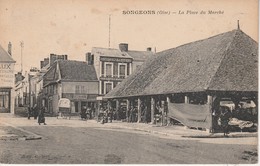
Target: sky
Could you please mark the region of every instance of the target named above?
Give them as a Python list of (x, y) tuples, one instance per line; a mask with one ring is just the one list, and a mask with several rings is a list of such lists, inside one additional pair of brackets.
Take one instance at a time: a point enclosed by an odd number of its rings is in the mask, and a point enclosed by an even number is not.
[[(40, 67), (40, 61), (49, 56), (50, 53), (59, 54), (67, 54), (69, 60), (85, 60), (85, 53), (90, 52), (92, 47), (109, 47), (109, 14), (111, 18), (110, 27), (110, 48), (118, 48), (119, 43), (129, 43), (129, 50), (146, 50), (147, 47), (152, 47), (152, 50), (157, 52), (194, 41), (204, 39), (218, 34), (237, 29), (237, 19), (240, 23), (240, 29), (250, 36), (254, 40), (258, 41), (258, 0), (185, 0), (79, 0), (0, 0), (0, 43), (7, 51), (7, 47), (9, 40), (12, 44), (12, 56), (16, 62), (15, 69), (16, 72), (21, 70), (21, 51), (20, 42), (24, 41), (22, 64), (23, 62), (23, 71), (27, 71), (32, 67)], [(122, 14), (126, 11), (134, 11), (132, 10), (152, 11), (156, 14)], [(215, 14), (209, 14), (208, 10), (217, 11)], [(199, 14), (204, 10), (206, 14)], [(170, 14), (161, 14), (169, 12), (170, 10)]]

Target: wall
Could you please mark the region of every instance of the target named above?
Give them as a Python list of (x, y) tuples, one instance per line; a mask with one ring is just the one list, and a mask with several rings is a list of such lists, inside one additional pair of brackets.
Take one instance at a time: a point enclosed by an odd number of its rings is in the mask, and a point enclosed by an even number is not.
[(76, 87), (76, 85), (80, 86), (84, 86), (85, 88), (86, 91), (87, 89), (87, 94), (98, 94), (98, 81), (96, 82), (62, 82), (62, 93), (75, 93)]

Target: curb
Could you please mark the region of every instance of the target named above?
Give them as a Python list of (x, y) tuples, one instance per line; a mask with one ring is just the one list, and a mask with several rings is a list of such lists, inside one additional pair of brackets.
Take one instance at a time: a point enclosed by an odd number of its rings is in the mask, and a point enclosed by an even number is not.
[(25, 137), (21, 137), (17, 139), (19, 140), (38, 140), (42, 138), (42, 136), (36, 134), (31, 132), (18, 127), (5, 122), (0, 122), (3, 124), (7, 126), (13, 127), (14, 128), (18, 130), (27, 134), (29, 135)]
[(200, 135), (182, 135), (171, 133), (164, 132), (151, 130), (147, 129), (126, 126), (114, 125), (108, 125), (111, 127), (117, 127), (121, 128), (130, 129), (138, 131), (148, 132), (149, 133), (162, 135), (167, 136), (179, 136), (185, 138), (238, 138), (253, 137), (257, 137), (258, 135), (258, 133), (250, 133), (238, 134), (234, 133), (227, 136), (229, 137), (223, 137), (225, 136), (221, 133), (222, 134), (216, 134)]

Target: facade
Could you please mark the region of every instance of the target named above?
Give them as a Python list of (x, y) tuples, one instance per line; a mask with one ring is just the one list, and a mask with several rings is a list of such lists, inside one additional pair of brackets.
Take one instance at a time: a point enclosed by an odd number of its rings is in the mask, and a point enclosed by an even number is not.
[[(137, 122), (147, 121), (153, 123), (157, 122), (158, 115), (163, 125), (170, 120), (176, 120), (184, 125), (189, 127), (202, 128), (213, 132), (217, 129), (216, 120), (216, 116), (219, 112), (222, 100), (230, 100), (234, 105), (234, 110), (229, 110), (239, 114), (244, 112), (234, 111), (239, 109), (239, 104), (245, 101), (254, 101), (255, 107), (250, 110), (252, 119), (256, 118), (254, 123), (257, 123), (258, 101), (258, 83), (257, 79), (258, 73), (258, 43), (251, 38), (239, 29), (231, 31), (214, 36), (207, 39), (201, 40), (170, 49), (157, 53), (154, 57), (149, 59), (140, 69), (126, 79), (104, 97), (111, 102), (127, 102), (127, 110), (129, 110), (131, 105), (137, 109)], [(146, 107), (145, 117), (144, 119), (144, 107)], [(125, 116), (128, 118), (129, 114)]]
[(71, 103), (71, 109), (72, 113), (80, 112), (83, 106), (95, 107), (96, 98), (98, 95), (98, 82), (95, 69), (93, 65), (88, 65), (87, 62), (76, 61), (68, 60), (56, 60), (50, 67), (47, 72), (43, 77), (43, 82), (42, 101), (44, 106), (47, 107), (49, 113), (54, 114), (58, 113), (58, 101), (62, 98), (66, 98), (70, 99)]
[(15, 100), (14, 89), (15, 79), (14, 68), (15, 62), (9, 53), (11, 53), (11, 46), (9, 42), (8, 51), (7, 53), (0, 45), (0, 83), (1, 81), (0, 88), (0, 113), (14, 113), (14, 104)]
[(134, 72), (134, 70), (142, 65), (146, 59), (147, 59), (154, 54), (149, 47), (146, 51), (136, 51), (128, 50), (128, 44), (124, 43), (119, 44), (119, 49), (107, 48), (93, 47), (91, 53), (87, 53), (86, 60), (89, 64), (93, 64), (94, 67), (97, 73), (97, 77), (99, 81), (99, 87), (97, 100), (99, 101), (98, 106), (99, 108), (104, 102), (103, 96), (116, 87), (117, 85)]

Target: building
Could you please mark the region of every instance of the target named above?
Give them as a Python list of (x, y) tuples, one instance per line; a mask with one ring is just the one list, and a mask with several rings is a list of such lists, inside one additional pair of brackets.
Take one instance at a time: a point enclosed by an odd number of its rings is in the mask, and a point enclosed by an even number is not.
[(102, 97), (114, 88), (121, 82), (131, 74), (133, 73), (135, 69), (140, 67), (144, 62), (144, 61), (150, 57), (153, 53), (149, 47), (146, 51), (138, 51), (128, 50), (128, 44), (126, 43), (119, 44), (119, 49), (107, 48), (93, 47), (91, 53), (87, 53), (86, 60), (89, 64), (93, 64), (95, 69), (97, 73), (97, 77), (99, 81), (99, 95), (96, 99), (99, 101), (98, 108), (103, 102), (104, 101)]
[(9, 43), (8, 48), (8, 52), (5, 51), (1, 45), (0, 48), (0, 83), (1, 81), (0, 88), (0, 113), (14, 113), (14, 106), (15, 98), (14, 91), (15, 77), (14, 70), (15, 62), (11, 56), (11, 43)]
[(96, 99), (98, 95), (98, 81), (95, 69), (93, 65), (90, 65), (86, 62), (67, 60), (56, 60), (50, 67), (46, 73), (43, 77), (43, 88), (42, 95), (43, 105), (47, 108), (49, 113), (54, 114), (58, 113), (58, 102), (60, 98), (66, 98), (70, 99), (71, 103), (71, 109), (72, 113), (79, 112), (83, 106), (95, 107)]
[(215, 120), (212, 113), (219, 110), (220, 102), (227, 99), (231, 100), (237, 109), (239, 103), (244, 100), (252, 100), (256, 105), (256, 110), (258, 107), (258, 98), (258, 43), (238, 28), (234, 30), (205, 39), (182, 45), (178, 47), (166, 50), (158, 53), (147, 61), (141, 68), (122, 82), (104, 97), (111, 102), (127, 102), (127, 110), (132, 105), (138, 109), (138, 122), (142, 121), (143, 104), (147, 106), (151, 124), (156, 122), (156, 114), (161, 115), (161, 119), (162, 123), (166, 121), (167, 117), (176, 120), (189, 127), (203, 128), (213, 132), (215, 128)]

